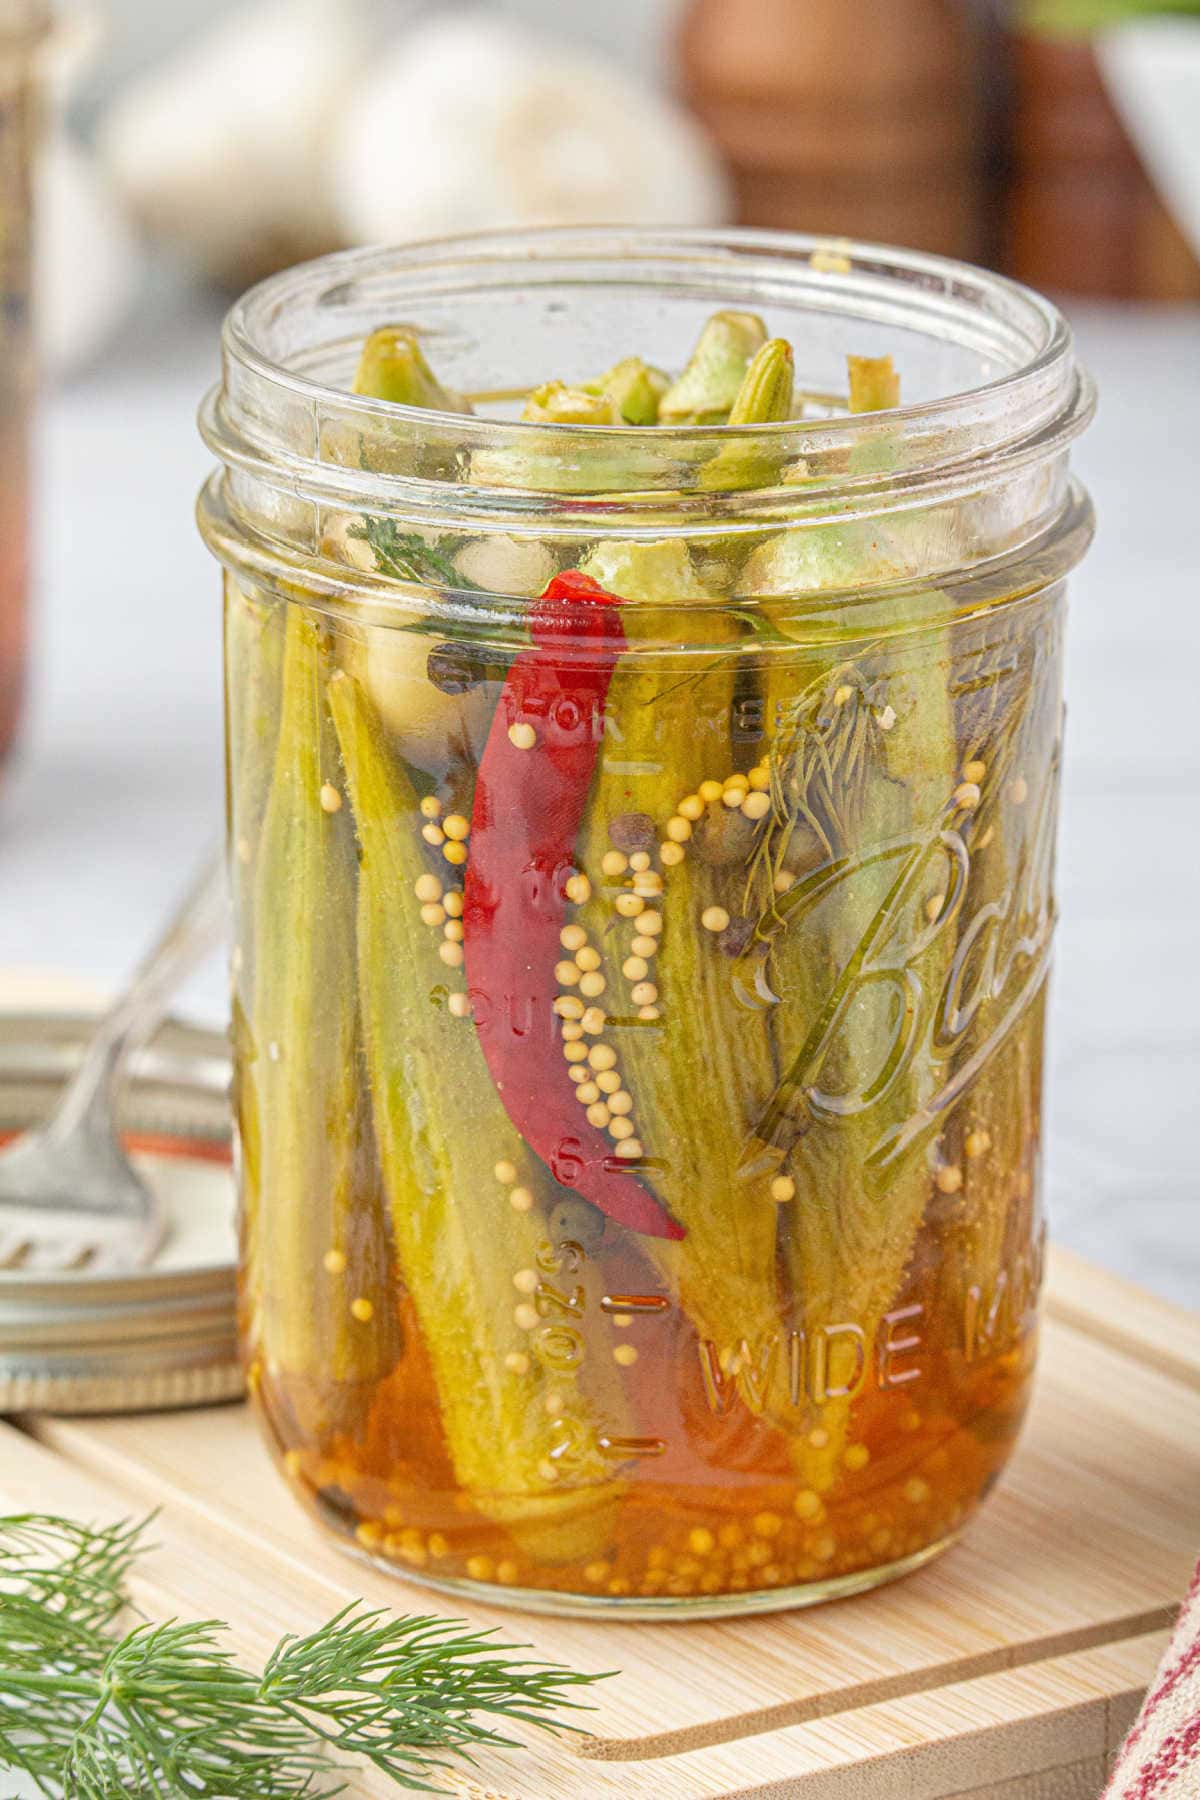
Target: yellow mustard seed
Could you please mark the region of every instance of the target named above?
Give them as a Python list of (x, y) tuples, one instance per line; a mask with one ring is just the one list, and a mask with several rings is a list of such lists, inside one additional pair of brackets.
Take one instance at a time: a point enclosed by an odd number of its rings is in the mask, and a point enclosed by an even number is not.
[(977, 784), (970, 782), (962, 782), (954, 789), (953, 798), (959, 807), (965, 810), (972, 810), (979, 804), (981, 797), (981, 790)]
[(649, 966), (645, 959), (635, 955), (631, 955), (625, 959), (622, 965), (622, 974), (632, 982), (639, 982), (645, 978), (649, 971)]
[(449, 839), (461, 841), (466, 840), (470, 832), (470, 821), (463, 815), (455, 813), (446, 816), (442, 823), (444, 832)]
[(612, 1351), (613, 1359), (619, 1366), (628, 1367), (636, 1363), (638, 1359), (638, 1350), (633, 1344), (623, 1343), (617, 1345)]
[(524, 1331), (531, 1331), (538, 1325), (540, 1316), (536, 1308), (528, 1302), (523, 1302), (514, 1309), (513, 1318), (518, 1328)]
[(579, 982), (580, 993), (588, 998), (595, 999), (602, 995), (606, 988), (606, 980), (603, 974), (596, 970), (589, 970), (582, 975)]
[(461, 920), (447, 918), (443, 926), (443, 934), (446, 940), (453, 942), (462, 942), (464, 938), (464, 927)]
[(525, 750), (533, 748), (537, 741), (537, 736), (534, 727), (527, 722), (518, 722), (509, 726), (507, 734), (510, 742), (516, 749)]
[(659, 947), (656, 938), (638, 933), (631, 941), (630, 949), (632, 954), (646, 958), (651, 958), (656, 955)]
[(847, 1447), (842, 1458), (845, 1467), (852, 1472), (856, 1472), (866, 1467), (870, 1460), (870, 1452), (868, 1446), (863, 1443), (855, 1443)]
[(638, 933), (651, 937), (657, 937), (663, 931), (663, 919), (660, 912), (652, 908), (647, 908), (638, 916), (637, 929)]
[(683, 862), (685, 853), (681, 844), (672, 841), (668, 841), (661, 844), (659, 850), (660, 859), (665, 868), (675, 866)]
[(554, 971), (555, 978), (559, 985), (565, 987), (573, 987), (578, 985), (581, 974), (579, 967), (573, 960), (565, 959), (556, 963)]
[(584, 1070), (585, 1078), (576, 1088), (576, 1098), (585, 1106), (599, 1101), (601, 1090), (597, 1082), (587, 1077), (587, 1071)]
[(585, 1032), (590, 1035), (595, 1035), (602, 1031), (607, 1021), (607, 1015), (602, 1007), (593, 1006), (588, 1008), (583, 1012), (580, 1022)]
[(610, 1565), (604, 1561), (594, 1561), (585, 1565), (583, 1573), (586, 1580), (593, 1584), (599, 1584), (606, 1580), (610, 1572)]
[(583, 927), (577, 924), (570, 924), (562, 928), (560, 935), (560, 942), (563, 948), (569, 952), (574, 953), (586, 945), (587, 941), (587, 934)]
[(964, 1141), (964, 1150), (968, 1159), (974, 1160), (984, 1156), (991, 1147), (992, 1140), (989, 1132), (983, 1128), (977, 1128), (968, 1133)]
[(912, 1505), (917, 1506), (925, 1504), (931, 1496), (931, 1490), (929, 1484), (919, 1476), (914, 1476), (906, 1482), (903, 1491), (905, 1499)]
[(501, 1159), (495, 1164), (493, 1172), (496, 1180), (503, 1185), (509, 1185), (517, 1179), (517, 1168), (511, 1160)]
[(794, 885), (797, 878), (794, 873), (786, 869), (779, 869), (773, 879), (773, 891), (777, 894), (784, 894)]
[(530, 1357), (522, 1352), (513, 1351), (506, 1354), (504, 1358), (504, 1365), (507, 1370), (515, 1374), (522, 1375), (528, 1373), (530, 1366)]
[(437, 797), (432, 795), (426, 795), (420, 801), (420, 811), (423, 817), (428, 820), (436, 820), (441, 814), (441, 804)]
[(426, 843), (435, 847), (442, 845), (445, 840), (444, 833), (439, 825), (431, 822), (424, 825), (421, 830), (421, 836)]
[(628, 865), (628, 859), (624, 853), (616, 849), (611, 849), (604, 853), (601, 859), (601, 871), (607, 878), (618, 878), (626, 872)]
[(622, 1084), (620, 1075), (616, 1069), (611, 1067), (598, 1070), (594, 1078), (594, 1084), (601, 1093), (610, 1094), (617, 1092), (621, 1088)]
[(464, 904), (462, 891), (458, 889), (449, 889), (443, 896), (442, 903), (447, 914), (452, 917), (457, 918), (462, 917)]
[(617, 1062), (617, 1054), (611, 1046), (605, 1043), (599, 1043), (592, 1046), (587, 1053), (587, 1059), (590, 1065), (594, 1070), (603, 1072), (613, 1069)]
[(730, 922), (730, 916), (724, 907), (717, 905), (712, 905), (703, 910), (700, 921), (703, 928), (711, 933), (719, 933), (725, 930)]
[(813, 1489), (801, 1489), (795, 1496), (793, 1502), (793, 1510), (797, 1518), (802, 1521), (814, 1523), (820, 1520), (824, 1513), (824, 1505), (819, 1495)]
[(338, 789), (328, 782), (324, 782), (321, 787), (319, 796), (321, 808), (327, 813), (336, 814), (342, 807), (342, 797)]
[(571, 995), (560, 995), (555, 1000), (553, 1010), (561, 1018), (568, 1020), (580, 1020), (584, 1017), (585, 1011), (582, 1001)]
[(518, 1292), (527, 1295), (531, 1295), (535, 1293), (539, 1285), (539, 1277), (535, 1269), (531, 1267), (518, 1269), (512, 1276), (512, 1283)]
[(778, 1535), (783, 1527), (783, 1519), (777, 1514), (769, 1511), (765, 1511), (756, 1515), (753, 1521), (753, 1528), (756, 1536), (769, 1539)]
[(976, 784), (981, 784), (986, 774), (986, 763), (978, 759), (970, 759), (964, 763), (962, 771), (963, 780)]
[(770, 789), (770, 770), (768, 764), (759, 764), (749, 772), (748, 780), (751, 790), (764, 792)]
[(420, 917), (423, 924), (430, 927), (437, 928), (444, 924), (447, 916), (444, 907), (437, 902), (424, 902), (420, 908)]
[(630, 869), (636, 874), (643, 874), (651, 869), (651, 858), (649, 853), (645, 851), (632, 852), (629, 858)]
[(443, 1534), (434, 1532), (430, 1534), (427, 1543), (427, 1547), (430, 1555), (435, 1558), (439, 1558), (448, 1554), (450, 1546), (448, 1540)]
[(326, 1272), (332, 1276), (341, 1275), (346, 1270), (347, 1260), (343, 1251), (337, 1248), (332, 1248), (325, 1253), (323, 1260), (323, 1265)]
[(531, 1210), (534, 1204), (534, 1195), (528, 1187), (521, 1185), (512, 1188), (508, 1197), (510, 1208), (519, 1213), (525, 1213)]
[(593, 947), (585, 944), (575, 954), (576, 966), (584, 972), (592, 972), (600, 968), (602, 962), (602, 958), (599, 951)]
[(587, 1045), (580, 1041), (572, 1041), (563, 1044), (563, 1055), (568, 1062), (584, 1062), (588, 1056)]
[(630, 1160), (639, 1158), (644, 1154), (641, 1142), (635, 1136), (623, 1140), (616, 1144), (615, 1155), (624, 1160)]
[(692, 824), (684, 815), (676, 814), (669, 819), (665, 829), (667, 838), (670, 842), (681, 845), (689, 840), (692, 835)]
[(584, 904), (591, 896), (592, 889), (589, 878), (581, 872), (571, 875), (564, 884), (564, 891), (566, 898), (576, 904)]
[(708, 1528), (698, 1527), (689, 1531), (688, 1542), (689, 1547), (696, 1556), (705, 1556), (711, 1553), (716, 1544), (715, 1536)]
[(472, 1009), (470, 1000), (467, 994), (457, 992), (450, 995), (448, 1002), (448, 1009), (452, 1017), (465, 1018), (471, 1016)]
[(615, 909), (620, 916), (626, 918), (635, 918), (645, 910), (645, 901), (643, 897), (633, 892), (625, 890), (618, 895), (614, 903)]
[(440, 901), (443, 892), (442, 883), (434, 873), (425, 873), (418, 877), (414, 885), (414, 892), (417, 899), (423, 902), (433, 902)]
[(610, 1109), (605, 1103), (597, 1101), (587, 1106), (586, 1116), (589, 1123), (595, 1127), (600, 1128), (607, 1126), (610, 1120)]
[(464, 960), (464, 952), (461, 944), (444, 939), (438, 948), (439, 958), (448, 966), (454, 968), (461, 967)]
[(699, 794), (689, 794), (679, 802), (676, 810), (677, 815), (690, 822), (698, 821), (703, 815), (705, 810), (705, 802)]
[(496, 1566), (496, 1581), (504, 1585), (515, 1585), (519, 1579), (520, 1571), (519, 1564), (513, 1559), (504, 1559)]
[(748, 788), (744, 781), (735, 786), (727, 786), (723, 791), (722, 797), (723, 803), (730, 810), (739, 810), (748, 796)]
[(635, 1128), (631, 1120), (627, 1117), (619, 1115), (611, 1118), (607, 1128), (610, 1136), (618, 1142), (633, 1136)]
[(935, 1174), (935, 1184), (939, 1191), (946, 1194), (953, 1194), (961, 1190), (964, 1179), (962, 1171), (958, 1165), (951, 1164), (940, 1167)]
[(359, 1296), (351, 1301), (349, 1310), (356, 1321), (363, 1323), (369, 1323), (374, 1315), (374, 1305), (367, 1297)]
[(579, 1040), (585, 1035), (583, 1026), (581, 1021), (564, 1021), (560, 1028), (561, 1039), (565, 1043)]
[(631, 991), (631, 998), (635, 1005), (642, 1006), (652, 1005), (658, 999), (658, 988), (652, 981), (642, 980), (636, 983)]
[(494, 1566), (491, 1558), (482, 1554), (477, 1554), (472, 1556), (467, 1560), (466, 1571), (469, 1578), (476, 1581), (483, 1582), (490, 1580), (494, 1572)]
[(468, 852), (465, 844), (461, 842), (447, 841), (442, 848), (442, 853), (446, 861), (453, 866), (462, 866), (467, 860)]
[(745, 817), (755, 822), (760, 821), (770, 811), (771, 803), (769, 795), (765, 793), (751, 791), (747, 796), (740, 809)]
[(793, 1178), (785, 1174), (780, 1174), (771, 1179), (769, 1190), (771, 1199), (778, 1203), (786, 1203), (794, 1199), (796, 1191), (796, 1185)]

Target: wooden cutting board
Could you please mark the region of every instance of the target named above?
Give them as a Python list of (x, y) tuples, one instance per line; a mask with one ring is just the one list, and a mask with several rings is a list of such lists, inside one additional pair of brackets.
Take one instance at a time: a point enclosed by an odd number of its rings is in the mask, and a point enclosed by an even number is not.
[[(455, 1790), (476, 1800), (750, 1800), (1096, 1800), (1108, 1760), (1135, 1713), (1200, 1546), (1200, 1320), (1060, 1252), (1052, 1258), (1041, 1371), (1030, 1423), (1009, 1474), (964, 1542), (925, 1570), (876, 1593), (818, 1609), (726, 1622), (621, 1625), (523, 1615), (440, 1597), (343, 1554), (320, 1536), (277, 1479), (243, 1407), (112, 1419), (31, 1419), (0, 1426), (0, 1510), (41, 1507), (104, 1520), (162, 1507), (135, 1596), (149, 1616), (226, 1617), (246, 1658), (260, 1658), (282, 1631), (306, 1631), (353, 1597), (407, 1612), (437, 1607), (533, 1645), (539, 1655), (583, 1669), (620, 1671), (598, 1688), (590, 1738), (531, 1739), (529, 1751), (486, 1754)], [(347, 1790), (376, 1800), (397, 1790), (369, 1775)]]

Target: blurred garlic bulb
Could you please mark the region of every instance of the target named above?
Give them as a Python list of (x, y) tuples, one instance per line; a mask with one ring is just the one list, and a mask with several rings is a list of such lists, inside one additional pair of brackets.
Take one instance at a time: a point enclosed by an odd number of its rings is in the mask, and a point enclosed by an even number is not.
[(85, 367), (124, 320), (136, 295), (142, 274), (141, 252), (128, 219), (96, 159), (72, 142), (62, 127), (50, 130), (36, 164), (34, 271), (35, 314), (39, 352), (51, 376), (67, 375)]
[(326, 135), (330, 120), (350, 103), (347, 92), (367, 53), (357, 8), (343, 0), (252, 0), (135, 82), (117, 99), (100, 129), (100, 148), (123, 193), (146, 228), (185, 247), (213, 276), (240, 285), (285, 263), (337, 247), (338, 235), (328, 202)]
[(398, 241), (431, 235), (512, 225), (573, 222), (716, 223), (728, 215), (728, 188), (715, 154), (695, 123), (667, 98), (646, 89), (613, 62), (474, 9), (421, 19), (373, 60), (341, 110), (330, 140), (330, 173), (337, 216), (348, 241)]

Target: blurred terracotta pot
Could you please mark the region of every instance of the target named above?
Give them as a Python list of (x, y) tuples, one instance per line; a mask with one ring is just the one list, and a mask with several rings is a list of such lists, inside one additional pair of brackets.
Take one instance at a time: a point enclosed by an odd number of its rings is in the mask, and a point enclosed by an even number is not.
[(1034, 286), (1106, 297), (1181, 300), (1200, 298), (1200, 265), (1144, 170), (1105, 86), (1089, 43), (1020, 33), (1010, 40), (1013, 91), (1012, 174), (1007, 207), (1007, 265), (1013, 274)]
[(979, 248), (979, 192), (973, 50), (964, 8), (950, 0), (859, 0), (852, 6), (825, 0), (694, 0), (684, 16), (677, 45), (681, 91), (722, 149), (731, 167), (740, 219), (743, 223), (879, 239), (949, 254), (973, 256)]

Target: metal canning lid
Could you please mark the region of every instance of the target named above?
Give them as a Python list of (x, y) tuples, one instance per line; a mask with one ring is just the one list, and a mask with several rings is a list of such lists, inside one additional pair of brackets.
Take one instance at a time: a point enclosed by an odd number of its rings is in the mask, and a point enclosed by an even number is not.
[[(0, 1411), (94, 1412), (176, 1407), (231, 1399), (244, 1390), (237, 1355), (233, 1184), (231, 1172), (228, 1045), (222, 1034), (170, 1021), (133, 1060), (118, 1123), (134, 1160), (165, 1200), (171, 1229), (155, 1263), (131, 1275), (0, 1271)], [(85, 1015), (0, 1013), (0, 1135), (23, 1130), (44, 1116), (78, 1062), (92, 1025)]]

